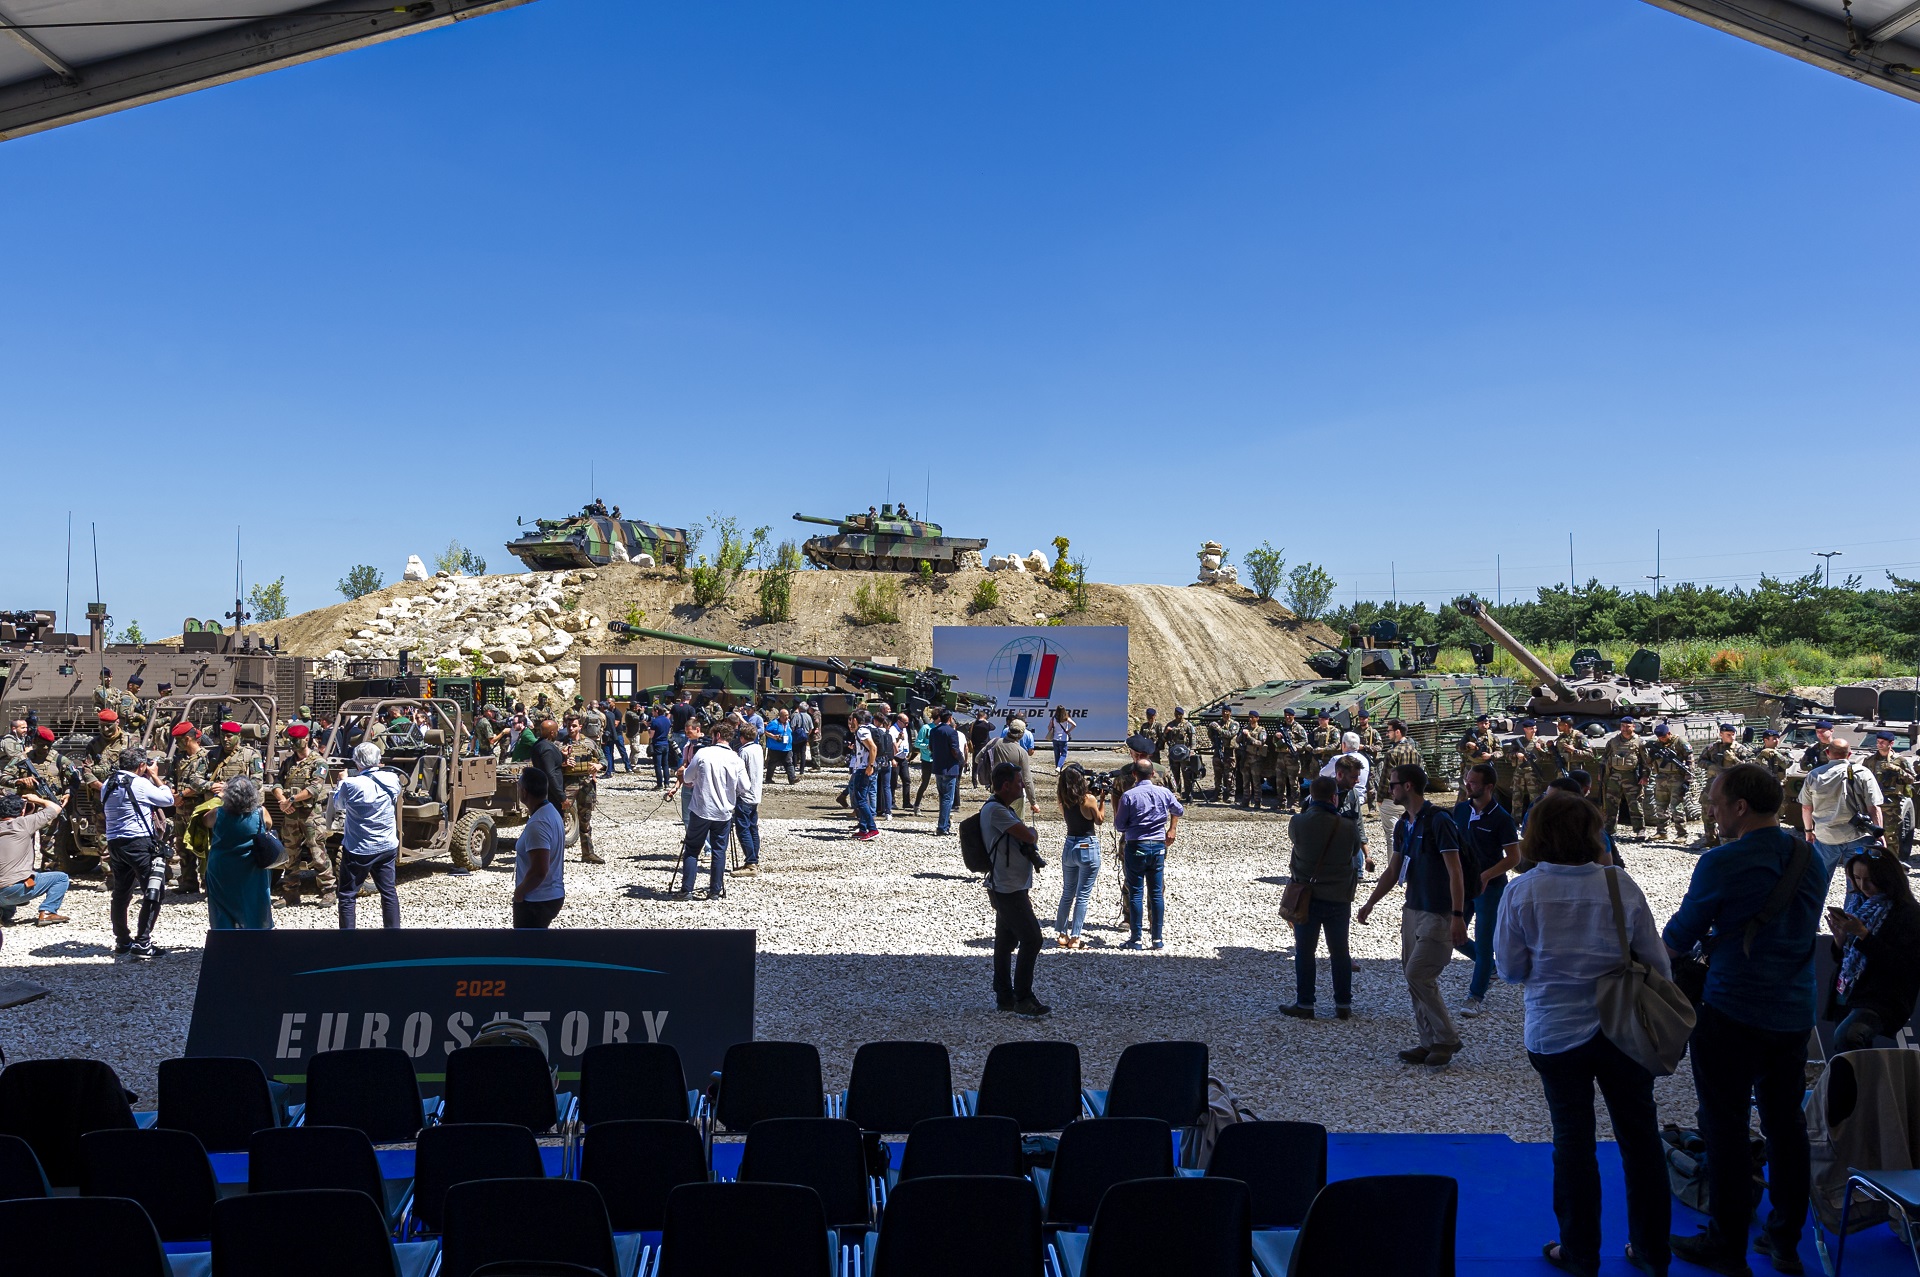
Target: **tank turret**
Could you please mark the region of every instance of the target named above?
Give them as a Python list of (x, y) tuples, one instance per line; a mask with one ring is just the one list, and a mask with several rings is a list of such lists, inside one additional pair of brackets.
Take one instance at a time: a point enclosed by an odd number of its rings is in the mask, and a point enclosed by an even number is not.
[(795, 513), (794, 520), (833, 527), (836, 533), (810, 537), (800, 549), (813, 565), (825, 568), (918, 572), (921, 561), (942, 572), (981, 566), (980, 551), (988, 544), (986, 539), (946, 537), (940, 524), (909, 518), (906, 508), (889, 503), (863, 514), (849, 514), (843, 519)]
[(657, 566), (684, 566), (689, 540), (687, 530), (591, 512), (587, 511), (561, 519), (538, 518), (532, 521), (533, 530), (506, 544), (506, 549), (533, 570), (601, 567), (616, 562), (633, 561), (643, 554), (649, 555)]

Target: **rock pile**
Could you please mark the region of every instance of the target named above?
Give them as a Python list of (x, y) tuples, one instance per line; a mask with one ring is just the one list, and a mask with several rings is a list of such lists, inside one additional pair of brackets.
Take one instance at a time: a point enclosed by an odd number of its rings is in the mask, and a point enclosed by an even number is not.
[(1238, 584), (1237, 567), (1222, 563), (1225, 551), (1220, 542), (1208, 541), (1203, 544), (1197, 555), (1200, 563), (1198, 582), (1204, 584)]
[(1015, 555), (994, 555), (987, 563), (987, 569), (991, 571), (1009, 571), (1045, 575), (1051, 570), (1049, 561), (1043, 552), (1036, 549), (1024, 557)]
[(555, 704), (569, 703), (578, 684), (579, 663), (576, 642), (602, 634), (603, 618), (578, 606), (581, 585), (598, 574), (582, 571), (475, 577), (437, 573), (430, 591), (381, 606), (370, 623), (322, 659), (329, 672), (339, 677), (350, 658), (396, 658), (402, 649), (410, 652), (416, 665), (430, 667), (441, 659), (469, 668), (477, 656), (514, 690), (515, 698), (531, 703), (543, 692)]

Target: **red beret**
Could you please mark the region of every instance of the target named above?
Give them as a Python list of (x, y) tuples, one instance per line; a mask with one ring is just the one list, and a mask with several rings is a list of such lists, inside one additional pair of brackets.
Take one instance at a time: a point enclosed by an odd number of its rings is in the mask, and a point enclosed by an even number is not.
[(287, 735), (293, 739), (305, 739), (309, 734), (309, 729), (305, 724), (295, 723), (287, 728)]
[(171, 730), (171, 735), (176, 738), (195, 734), (195, 727), (189, 722), (183, 721), (176, 724)]
[(111, 723), (118, 721), (118, 716), (117, 712), (111, 709), (104, 709), (98, 712), (97, 717), (98, 721), (105, 723)]
[(235, 721), (230, 720), (221, 722), (220, 727), (223, 732), (231, 734), (239, 734), (242, 730), (241, 724)]
[(45, 742), (51, 743), (56, 739), (55, 734), (50, 728), (43, 726), (37, 728), (36, 734), (39, 739)]

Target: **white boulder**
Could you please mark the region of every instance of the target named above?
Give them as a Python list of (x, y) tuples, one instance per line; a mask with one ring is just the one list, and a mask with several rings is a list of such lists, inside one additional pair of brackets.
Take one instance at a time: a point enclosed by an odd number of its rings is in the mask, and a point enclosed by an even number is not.
[(1050, 570), (1049, 561), (1043, 552), (1036, 549), (1025, 556), (1024, 563), (1027, 571), (1037, 574), (1047, 574)]
[(656, 566), (654, 558), (651, 554), (645, 552), (631, 558), (631, 562), (640, 567), (649, 568)]
[(403, 581), (427, 581), (431, 575), (418, 555), (410, 555), (403, 573)]

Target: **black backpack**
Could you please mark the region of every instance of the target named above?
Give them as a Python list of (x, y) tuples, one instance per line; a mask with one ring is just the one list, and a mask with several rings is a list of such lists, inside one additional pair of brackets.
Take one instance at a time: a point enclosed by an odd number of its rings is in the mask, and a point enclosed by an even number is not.
[(972, 873), (990, 875), (992, 871), (992, 852), (986, 845), (982, 819), (984, 804), (980, 810), (962, 820), (959, 827), (959, 839), (964, 866)]
[(1417, 831), (1423, 845), (1432, 835), (1432, 822), (1445, 821), (1454, 832), (1457, 844), (1462, 878), (1463, 904), (1471, 904), (1481, 893), (1481, 874), (1495, 862), (1483, 859), (1470, 834), (1461, 830), (1450, 814), (1429, 800), (1424, 806), (1421, 815), (1413, 821), (1414, 826), (1427, 825)]

